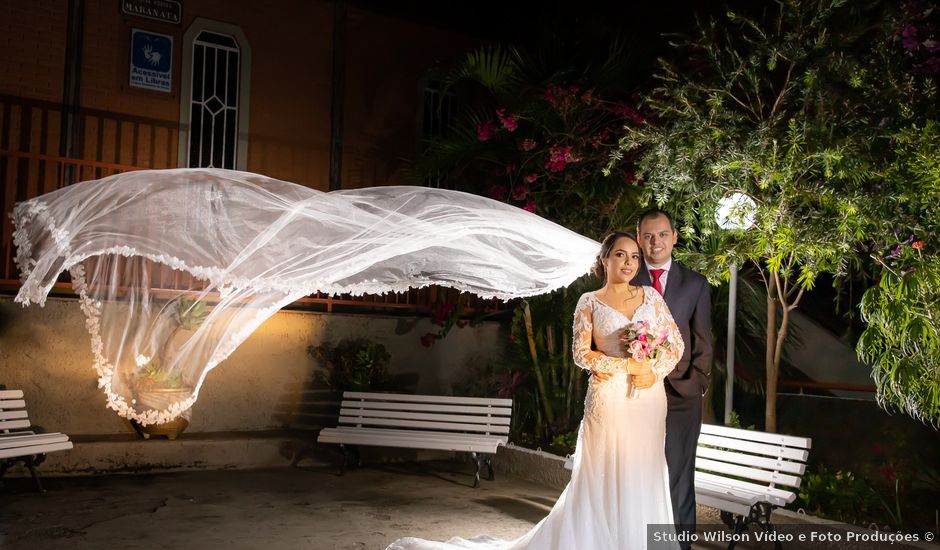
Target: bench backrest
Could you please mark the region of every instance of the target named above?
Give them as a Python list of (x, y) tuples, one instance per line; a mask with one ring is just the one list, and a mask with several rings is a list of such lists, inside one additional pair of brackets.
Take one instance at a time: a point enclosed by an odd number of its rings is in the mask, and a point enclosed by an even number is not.
[(339, 421), (339, 425), (348, 425), (397, 429), (503, 435), (509, 434), (512, 399), (507, 399), (395, 394), (356, 392), (344, 392)]
[(31, 425), (29, 421), (22, 390), (0, 390), (0, 434), (7, 434), (15, 430), (28, 429)]
[(805, 469), (811, 443), (811, 438), (792, 436), (703, 424), (696, 454), (696, 476), (706, 479), (719, 473), (726, 483), (729, 476), (742, 481), (736, 481), (745, 490), (771, 492), (788, 501), (792, 501), (794, 495), (789, 491), (776, 488), (780, 486), (799, 488)]

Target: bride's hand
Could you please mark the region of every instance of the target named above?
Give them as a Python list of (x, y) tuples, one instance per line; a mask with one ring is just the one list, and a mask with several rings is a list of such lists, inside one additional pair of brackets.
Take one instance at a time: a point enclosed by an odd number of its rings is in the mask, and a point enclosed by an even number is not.
[(646, 375), (633, 375), (631, 380), (634, 387), (638, 389), (646, 389), (652, 386), (656, 381), (656, 375), (651, 372)]
[(637, 376), (645, 376), (652, 373), (652, 370), (649, 361), (638, 361), (630, 357), (628, 360), (627, 372), (632, 375)]
[(614, 373), (609, 373), (594, 371), (592, 371), (592, 375), (600, 382), (604, 382), (610, 379), (614, 376)]

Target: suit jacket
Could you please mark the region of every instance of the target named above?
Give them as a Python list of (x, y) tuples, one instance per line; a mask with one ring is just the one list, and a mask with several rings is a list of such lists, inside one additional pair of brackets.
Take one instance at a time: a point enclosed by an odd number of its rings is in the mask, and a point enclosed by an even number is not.
[[(667, 382), (680, 396), (689, 398), (702, 396), (708, 387), (713, 355), (713, 346), (711, 324), (711, 307), (709, 286), (705, 277), (673, 260), (666, 283), (664, 299), (677, 325), (685, 343), (685, 349), (682, 357), (676, 367), (666, 378)], [(633, 283), (651, 286), (651, 280), (646, 266), (642, 265)]]

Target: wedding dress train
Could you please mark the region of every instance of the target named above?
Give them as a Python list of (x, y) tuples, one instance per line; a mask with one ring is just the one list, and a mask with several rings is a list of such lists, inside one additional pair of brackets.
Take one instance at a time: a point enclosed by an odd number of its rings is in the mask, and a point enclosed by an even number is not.
[[(455, 538), (443, 543), (407, 537), (394, 542), (386, 550), (447, 550), (459, 548), (517, 550), (629, 550), (647, 548), (648, 525), (667, 535), (674, 533), (668, 474), (664, 452), (666, 401), (663, 379), (675, 366), (685, 346), (662, 296), (650, 287), (643, 287), (644, 302), (634, 313), (632, 319), (598, 299), (593, 292), (581, 296), (575, 313), (573, 350), (576, 363), (584, 369), (614, 374), (608, 381), (599, 381), (591, 376), (586, 396), (584, 417), (579, 433), (571, 480), (549, 514), (530, 531), (514, 541), (502, 541), (485, 536), (468, 539)], [(629, 377), (624, 371), (624, 352), (620, 337), (624, 326), (646, 320), (654, 334), (665, 328), (673, 345), (669, 353), (652, 361), (657, 383), (632, 397)], [(597, 351), (591, 351), (592, 339)]]

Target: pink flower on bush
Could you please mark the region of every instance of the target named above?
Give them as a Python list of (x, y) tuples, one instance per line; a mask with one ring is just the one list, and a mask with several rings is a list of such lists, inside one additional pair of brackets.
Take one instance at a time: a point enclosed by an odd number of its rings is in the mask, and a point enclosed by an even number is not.
[(507, 195), (508, 189), (505, 185), (497, 184), (492, 184), (487, 187), (487, 196), (493, 199), (499, 200), (503, 200)]
[(487, 120), (486, 122), (477, 125), (476, 128), (477, 137), (479, 141), (486, 141), (492, 138), (497, 129), (493, 120)]
[(512, 194), (512, 198), (515, 200), (521, 200), (525, 199), (528, 193), (528, 188), (523, 185), (518, 185), (514, 187)]
[(523, 373), (520, 371), (516, 371), (511, 374), (507, 373), (502, 376), (501, 385), (497, 392), (497, 397), (504, 398), (512, 397), (516, 392), (520, 386), (523, 378)]
[(642, 124), (645, 122), (645, 118), (640, 115), (636, 110), (622, 103), (616, 103), (611, 109), (612, 112), (621, 116), (622, 117), (630, 120), (636, 124)]
[(502, 126), (510, 132), (514, 131), (518, 128), (518, 124), (516, 115), (512, 113), (507, 113), (507, 110), (504, 108), (500, 108), (496, 110), (497, 116), (501, 122)]
[(535, 202), (530, 200), (522, 207), (526, 211), (534, 213), (536, 210), (536, 204)]
[(427, 347), (431, 347), (434, 343), (437, 338), (437, 335), (433, 333), (427, 333), (420, 337), (420, 342), (422, 346)]
[(544, 96), (545, 100), (550, 104), (557, 107), (558, 102), (563, 91), (561, 87), (556, 84), (554, 84), (547, 87)]
[(442, 327), (446, 322), (451, 313), (455, 310), (455, 305), (450, 303), (444, 303), (437, 307), (432, 312), (432, 317), (431, 322)]
[(560, 110), (566, 110), (572, 103), (576, 97), (579, 88), (573, 84), (567, 88), (557, 84), (552, 84), (546, 88), (544, 96), (545, 100), (554, 107)]
[(895, 469), (890, 465), (883, 465), (879, 470), (880, 473), (885, 480), (889, 482), (893, 482), (897, 477)]
[(523, 151), (530, 151), (536, 147), (537, 143), (531, 139), (527, 138), (522, 140), (520, 147)]
[(538, 178), (539, 177), (535, 174), (530, 174), (525, 176), (525, 181), (530, 184), (535, 182)]
[(593, 147), (597, 148), (601, 146), (609, 139), (610, 135), (609, 131), (606, 128), (599, 133), (591, 136), (590, 141)]
[(566, 166), (566, 163), (576, 161), (577, 159), (571, 152), (572, 146), (568, 145), (564, 146), (558, 144), (551, 146), (549, 153), (549, 157), (543, 166), (553, 172), (558, 172), (564, 170)]

